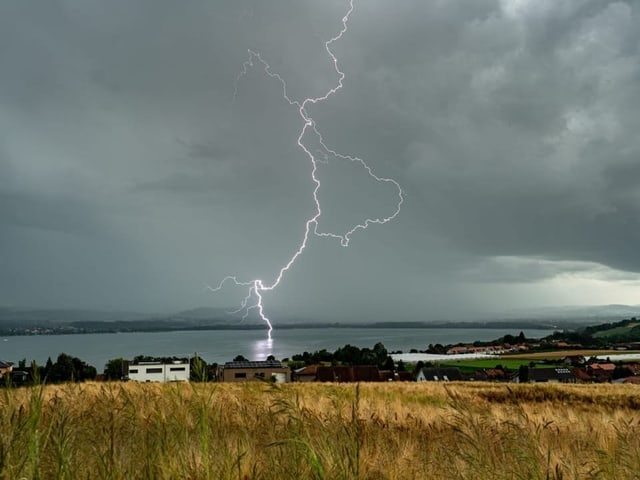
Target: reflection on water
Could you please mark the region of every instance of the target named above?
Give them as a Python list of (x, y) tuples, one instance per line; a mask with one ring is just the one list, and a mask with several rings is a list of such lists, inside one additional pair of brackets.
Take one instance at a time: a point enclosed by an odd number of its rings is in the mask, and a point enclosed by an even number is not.
[(266, 339), (258, 340), (252, 343), (252, 360), (264, 360), (273, 353), (273, 340), (270, 336)]

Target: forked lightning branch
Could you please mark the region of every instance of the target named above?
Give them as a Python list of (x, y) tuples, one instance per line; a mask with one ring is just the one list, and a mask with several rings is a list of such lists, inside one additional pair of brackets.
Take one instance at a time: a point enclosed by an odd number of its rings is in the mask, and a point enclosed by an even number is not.
[[(404, 200), (402, 188), (395, 180), (377, 176), (362, 158), (341, 154), (328, 147), (315, 122), (307, 110), (308, 106), (323, 102), (343, 88), (344, 73), (340, 69), (337, 57), (331, 49), (332, 44), (340, 39), (347, 31), (350, 17), (354, 9), (353, 0), (350, 0), (348, 9), (342, 20), (342, 27), (337, 35), (325, 42), (325, 49), (331, 60), (338, 78), (336, 84), (322, 96), (306, 98), (300, 101), (291, 98), (288, 94), (286, 81), (281, 75), (274, 71), (258, 52), (249, 49), (249, 58), (244, 62), (235, 83), (234, 98), (238, 95), (239, 83), (251, 68), (260, 67), (269, 78), (278, 81), (282, 88), (283, 99), (297, 109), (303, 124), (297, 139), (297, 144), (310, 161), (313, 186), (312, 194), (315, 206), (314, 212), (306, 221), (302, 241), (290, 258), (276, 273), (271, 281), (267, 282), (261, 279), (243, 280), (231, 275), (223, 278), (216, 287), (205, 285), (211, 292), (219, 292), (229, 283), (246, 288), (246, 294), (238, 309), (230, 313), (241, 314), (244, 321), (253, 311), (267, 324), (270, 339), (273, 327), (264, 310), (263, 293), (273, 290), (282, 282), (286, 274), (306, 248), (310, 235), (335, 239), (344, 247), (348, 247), (352, 235), (359, 230), (364, 230), (373, 224), (384, 224), (395, 218), (399, 213)], [(360, 165), (368, 176), (381, 183), (392, 184), (397, 190), (397, 203), (392, 215), (366, 219), (362, 222), (354, 225), (344, 233), (327, 232), (319, 230), (318, 223), (322, 210), (318, 195), (321, 185), (317, 175), (318, 163), (325, 162), (324, 158), (330, 155), (343, 161), (354, 162)], [(322, 158), (317, 158), (303, 140), (307, 134), (315, 135), (317, 141), (323, 151), (320, 151)]]

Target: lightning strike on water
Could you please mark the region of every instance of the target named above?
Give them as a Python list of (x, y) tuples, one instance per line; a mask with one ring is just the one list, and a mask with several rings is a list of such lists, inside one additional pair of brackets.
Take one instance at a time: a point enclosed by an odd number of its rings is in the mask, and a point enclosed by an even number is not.
[[(284, 99), (292, 106), (296, 106), (303, 122), (303, 126), (297, 139), (297, 144), (311, 160), (311, 177), (315, 186), (312, 192), (315, 205), (315, 212), (306, 222), (302, 241), (287, 263), (281, 267), (271, 283), (266, 283), (259, 279), (248, 281), (240, 281), (234, 276), (228, 276), (222, 279), (216, 287), (205, 285), (211, 292), (220, 292), (229, 281), (235, 285), (247, 288), (247, 292), (238, 309), (229, 313), (243, 313), (242, 320), (246, 319), (252, 311), (256, 311), (258, 315), (268, 326), (268, 336), (270, 340), (273, 327), (270, 320), (264, 312), (262, 294), (275, 289), (282, 281), (286, 273), (304, 251), (311, 234), (321, 237), (328, 237), (338, 240), (343, 247), (347, 247), (353, 234), (359, 230), (365, 230), (370, 224), (384, 224), (395, 218), (400, 212), (405, 197), (400, 186), (395, 180), (376, 176), (364, 160), (357, 157), (338, 153), (327, 146), (314, 121), (307, 111), (308, 104), (314, 105), (326, 100), (342, 88), (345, 74), (340, 70), (337, 59), (330, 46), (341, 38), (347, 32), (349, 19), (354, 9), (353, 0), (349, 0), (349, 8), (341, 20), (342, 26), (338, 34), (325, 42), (325, 49), (333, 64), (334, 69), (338, 76), (337, 84), (321, 96), (305, 98), (301, 101), (291, 99), (287, 92), (287, 84), (280, 74), (273, 72), (269, 64), (256, 51), (248, 50), (249, 58), (242, 64), (242, 68), (235, 82), (233, 99), (237, 98), (239, 81), (257, 61), (267, 75), (281, 84)], [(317, 195), (321, 185), (317, 175), (318, 163), (327, 163), (329, 155), (347, 161), (360, 164), (371, 178), (380, 183), (392, 184), (397, 190), (398, 200), (395, 211), (390, 216), (375, 218), (367, 218), (363, 223), (357, 224), (344, 233), (323, 232), (318, 230), (318, 220), (323, 212)], [(303, 143), (303, 139), (308, 130), (313, 131), (322, 150), (316, 149), (315, 154)]]

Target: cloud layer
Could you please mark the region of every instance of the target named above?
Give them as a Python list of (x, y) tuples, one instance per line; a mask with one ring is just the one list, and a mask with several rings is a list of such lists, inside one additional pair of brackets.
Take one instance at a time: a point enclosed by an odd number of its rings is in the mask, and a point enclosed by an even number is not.
[[(637, 2), (565, 1), (393, 2), (375, 0), (356, 3), (346, 35), (333, 45), (345, 75), (344, 88), (330, 99), (309, 109), (330, 148), (365, 159), (377, 175), (397, 179), (407, 195), (402, 213), (394, 222), (357, 233), (346, 250), (330, 239), (314, 238), (279, 290), (264, 298), (275, 311), (296, 318), (430, 319), (560, 303), (632, 303), (640, 275), (640, 13)], [(229, 274), (269, 280), (300, 244), (305, 221), (313, 211), (310, 163), (295, 142), (302, 126), (298, 112), (283, 100), (281, 86), (256, 66), (238, 79), (249, 48), (259, 53), (286, 80), (293, 99), (321, 95), (336, 84), (337, 77), (323, 43), (337, 33), (349, 4), (343, 1), (242, 1), (177, 3), (168, 1), (57, 1), (52, 3), (8, 2), (0, 4), (0, 286), (0, 304), (168, 310), (201, 305), (233, 305), (242, 292), (226, 291), (213, 296), (202, 287)], [(388, 214), (394, 207), (394, 191), (372, 183), (353, 165), (333, 160), (321, 166), (322, 230), (342, 231), (363, 216)]]

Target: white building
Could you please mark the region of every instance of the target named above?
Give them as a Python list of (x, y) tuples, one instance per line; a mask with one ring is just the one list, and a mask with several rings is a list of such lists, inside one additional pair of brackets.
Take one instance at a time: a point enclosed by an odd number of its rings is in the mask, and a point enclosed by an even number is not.
[(141, 382), (166, 382), (189, 381), (190, 375), (190, 365), (188, 361), (174, 361), (169, 363), (155, 362), (148, 362), (130, 363), (128, 367), (128, 379)]

